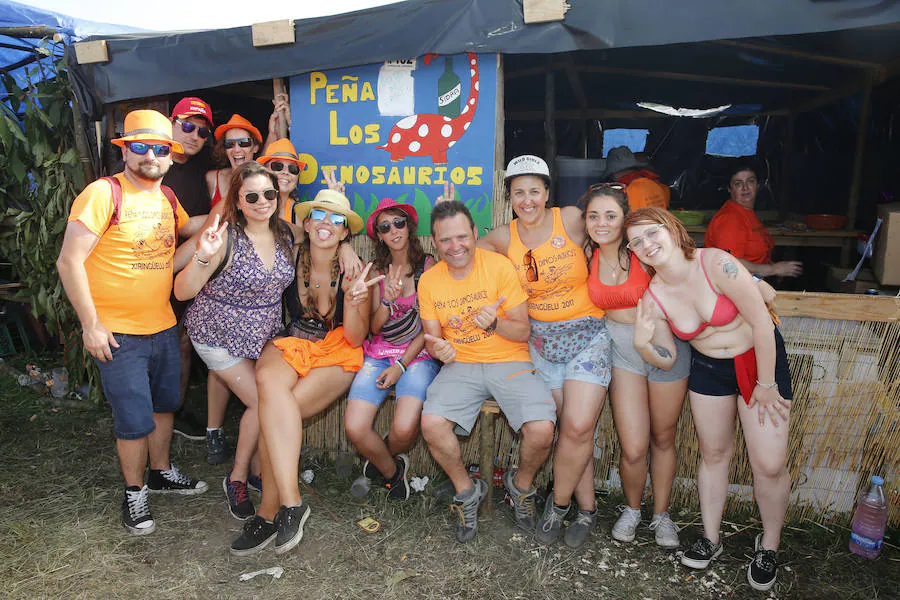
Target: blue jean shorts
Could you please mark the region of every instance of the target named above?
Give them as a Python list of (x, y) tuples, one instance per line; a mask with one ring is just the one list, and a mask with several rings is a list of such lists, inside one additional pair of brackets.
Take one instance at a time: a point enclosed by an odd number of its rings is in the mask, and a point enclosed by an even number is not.
[(608, 387), (610, 382), (612, 365), (610, 335), (605, 325), (577, 355), (566, 363), (557, 363), (546, 360), (529, 340), (529, 346), (530, 354), (535, 368), (550, 390), (562, 389), (564, 380), (580, 381)]
[(144, 438), (155, 430), (154, 413), (167, 413), (176, 411), (181, 406), (180, 389), (181, 359), (177, 325), (156, 334), (148, 335), (113, 334), (119, 348), (110, 347), (113, 359), (106, 362), (96, 361), (100, 372), (104, 394), (112, 409), (115, 435), (118, 439), (131, 440)]
[[(378, 376), (394, 362), (393, 359), (365, 356), (363, 367), (357, 373), (352, 384), (348, 395), (348, 399), (359, 399), (380, 406), (389, 392), (390, 388), (382, 389), (376, 386)], [(415, 363), (409, 366), (406, 372), (401, 375), (394, 387), (396, 398), (410, 396), (425, 401), (427, 388), (440, 370), (439, 364), (435, 360), (426, 359)]]

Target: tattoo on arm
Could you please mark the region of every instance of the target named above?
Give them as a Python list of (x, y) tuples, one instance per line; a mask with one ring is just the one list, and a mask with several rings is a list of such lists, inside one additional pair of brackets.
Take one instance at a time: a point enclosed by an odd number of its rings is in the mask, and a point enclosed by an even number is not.
[(666, 348), (662, 346), (654, 344), (652, 347), (660, 357), (665, 358), (671, 358), (672, 356), (671, 352)]
[(729, 260), (723, 264), (723, 272), (731, 279), (736, 279), (738, 272), (738, 268), (733, 262)]

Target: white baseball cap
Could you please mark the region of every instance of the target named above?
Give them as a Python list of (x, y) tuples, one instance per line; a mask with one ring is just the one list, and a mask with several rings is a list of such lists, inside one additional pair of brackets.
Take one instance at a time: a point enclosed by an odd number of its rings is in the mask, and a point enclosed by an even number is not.
[(526, 175), (536, 175), (550, 179), (550, 172), (547, 163), (540, 157), (533, 155), (522, 155), (512, 159), (509, 163), (506, 169), (505, 182), (515, 177)]

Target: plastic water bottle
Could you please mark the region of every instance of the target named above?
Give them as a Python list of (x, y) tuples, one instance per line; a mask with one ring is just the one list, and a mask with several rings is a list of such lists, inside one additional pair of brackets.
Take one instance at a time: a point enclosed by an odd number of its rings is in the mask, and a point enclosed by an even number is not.
[(865, 493), (860, 495), (855, 516), (852, 525), (849, 546), (850, 551), (866, 558), (873, 559), (877, 558), (881, 551), (887, 518), (887, 506), (883, 490), (884, 481), (882, 477), (872, 476), (870, 489)]

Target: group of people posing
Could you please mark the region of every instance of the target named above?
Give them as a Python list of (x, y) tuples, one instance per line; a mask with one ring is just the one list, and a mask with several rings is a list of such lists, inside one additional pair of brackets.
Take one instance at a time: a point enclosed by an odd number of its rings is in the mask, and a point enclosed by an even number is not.
[[(172, 119), (153, 111), (134, 111), (125, 118), (125, 134), (113, 142), (122, 147), (125, 168), (110, 181), (95, 181), (74, 201), (59, 263), (60, 276), (84, 328), (85, 346), (100, 366), (104, 392), (113, 409), (118, 450), (126, 485), (122, 522), (132, 534), (149, 534), (154, 528), (148, 492), (202, 493), (208, 486), (185, 475), (168, 461), (173, 411), (180, 406), (176, 320), (168, 301), (171, 289), (179, 300), (194, 299), (183, 318), (187, 335), (210, 372), (210, 419), (221, 419), (230, 389), (245, 403), (233, 466), (222, 482), (232, 516), (246, 521), (230, 552), (240, 556), (258, 553), (274, 541), (275, 553), (286, 553), (300, 543), (310, 511), (297, 483), (304, 422), (347, 394), (344, 429), (366, 462), (353, 491), (363, 495), (371, 484), (384, 486), (393, 500), (409, 498), (407, 451), (421, 435), (456, 490), (451, 502), (457, 540), (467, 542), (477, 534), (478, 510), (490, 484), (471, 477), (462, 461), (458, 436), (471, 433), (484, 400), (493, 397), (520, 438), (518, 465), (503, 474), (516, 523), (543, 543), (581, 547), (596, 527), (593, 438), (608, 394), (621, 447), (619, 470), (627, 504), (612, 529), (613, 538), (630, 543), (642, 521), (641, 504), (649, 468), (654, 506), (649, 524), (660, 547), (679, 547), (678, 528), (667, 513), (678, 460), (674, 436), (687, 392), (702, 453), (697, 481), (704, 532), (680, 558), (687, 567), (702, 569), (723, 552), (720, 532), (737, 416), (743, 429), (763, 525), (747, 572), (750, 585), (763, 591), (773, 587), (777, 572), (776, 557), (790, 486), (786, 463), (791, 384), (784, 344), (768, 307), (775, 292), (726, 251), (697, 248), (679, 221), (663, 207), (631, 208), (624, 183), (595, 184), (572, 207), (552, 207), (549, 166), (538, 156), (519, 156), (509, 163), (504, 184), (515, 218), (482, 237), (449, 183), (432, 209), (430, 229), (437, 257), (428, 256), (416, 235), (420, 217), (412, 206), (384, 198), (366, 220), (354, 212), (333, 172), (312, 201), (296, 203), (297, 176), (304, 166), (288, 139), (272, 140), (254, 162), (263, 140), (254, 127), (233, 117), (221, 135), (225, 148), (243, 159), (206, 179), (219, 201), (208, 216), (190, 217), (160, 183), (181, 144), (172, 137)], [(553, 450), (553, 489), (540, 511), (534, 478)], [(381, 404), (392, 389), (396, 397), (391, 429), (384, 439), (373, 427)], [(363, 230), (374, 243), (374, 259), (363, 267), (346, 240)], [(247, 488), (261, 490), (259, 506), (253, 504)], [(190, 239), (176, 249), (177, 236)]]

